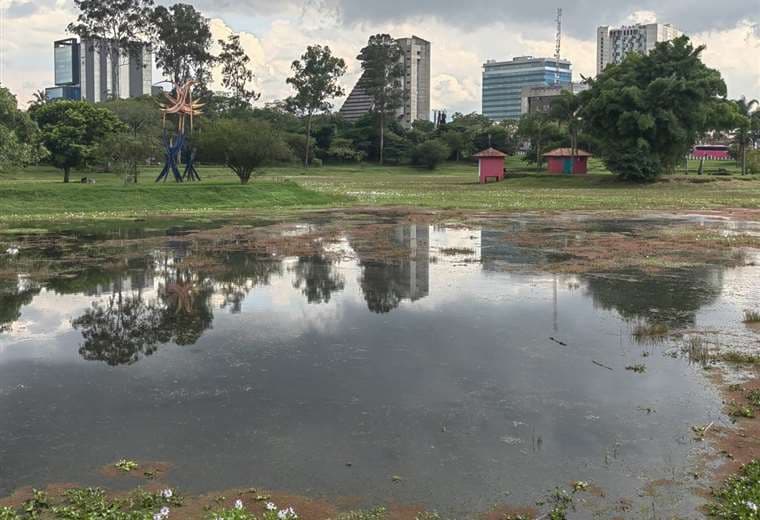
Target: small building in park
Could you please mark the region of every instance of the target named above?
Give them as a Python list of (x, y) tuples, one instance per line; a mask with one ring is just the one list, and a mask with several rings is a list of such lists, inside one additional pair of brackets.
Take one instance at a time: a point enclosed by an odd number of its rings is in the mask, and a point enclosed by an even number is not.
[(504, 180), (505, 170), (505, 158), (508, 156), (502, 152), (491, 147), (472, 156), (479, 160), (479, 183), (484, 184), (492, 179), (498, 182)]
[(577, 174), (586, 174), (588, 171), (588, 159), (593, 155), (588, 152), (578, 149), (573, 160), (572, 148), (560, 148), (550, 151), (542, 156), (547, 159), (548, 172), (555, 174), (564, 174), (568, 175)]

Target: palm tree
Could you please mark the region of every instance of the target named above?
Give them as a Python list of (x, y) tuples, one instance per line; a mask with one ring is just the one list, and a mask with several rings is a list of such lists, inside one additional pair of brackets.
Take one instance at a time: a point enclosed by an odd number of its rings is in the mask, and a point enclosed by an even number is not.
[(33, 98), (28, 103), (30, 109), (34, 109), (43, 105), (49, 101), (47, 94), (45, 90), (40, 89), (33, 93)]
[(575, 158), (578, 152), (578, 135), (582, 120), (580, 116), (581, 108), (580, 98), (568, 90), (562, 90), (559, 96), (552, 100), (551, 107), (551, 117), (567, 127), (568, 132), (571, 144), (571, 153), (573, 164), (575, 164)]
[(747, 171), (747, 147), (754, 145), (755, 138), (760, 130), (760, 119), (757, 115), (758, 113), (755, 109), (760, 106), (760, 102), (756, 99), (748, 100), (745, 96), (740, 99), (735, 101), (735, 105), (737, 110), (737, 119), (738, 125), (735, 131), (735, 135), (734, 140), (737, 145), (738, 151), (738, 157), (741, 161), (741, 167), (742, 175), (746, 175)]

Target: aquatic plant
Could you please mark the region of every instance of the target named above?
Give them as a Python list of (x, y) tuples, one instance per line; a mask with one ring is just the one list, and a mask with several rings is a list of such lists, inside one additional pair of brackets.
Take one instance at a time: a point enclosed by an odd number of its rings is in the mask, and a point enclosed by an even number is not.
[(753, 409), (749, 406), (741, 405), (735, 402), (729, 403), (729, 408), (728, 415), (732, 417), (739, 418), (754, 418), (755, 416)]
[(760, 389), (753, 389), (746, 393), (746, 398), (749, 404), (757, 408), (760, 408)]
[(664, 340), (669, 332), (669, 327), (663, 323), (639, 323), (633, 328), (632, 335), (637, 342), (655, 342)]
[(645, 373), (647, 369), (647, 366), (643, 364), (636, 364), (634, 365), (628, 366), (627, 365), (626, 370), (641, 374)]
[(760, 517), (760, 460), (755, 460), (742, 467), (738, 473), (728, 479), (720, 489), (714, 492), (714, 503), (709, 506), (709, 515), (720, 520), (755, 520)]
[(126, 459), (122, 459), (113, 465), (119, 470), (125, 472), (130, 472), (134, 470), (138, 469), (139, 465), (138, 463), (132, 460)]
[(371, 510), (361, 511), (355, 511), (342, 514), (338, 516), (337, 520), (383, 520), (386, 515), (386, 508), (379, 507)]
[(756, 310), (744, 310), (744, 316), (743, 323), (760, 323), (760, 311)]

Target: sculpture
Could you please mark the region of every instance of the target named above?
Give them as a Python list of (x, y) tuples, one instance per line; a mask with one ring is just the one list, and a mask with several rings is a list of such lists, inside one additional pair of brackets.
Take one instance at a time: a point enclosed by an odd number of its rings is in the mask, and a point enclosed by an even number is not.
[[(194, 166), (195, 153), (193, 149), (187, 154), (184, 174), (180, 174), (178, 162), (181, 153), (185, 150), (188, 139), (186, 120), (190, 119), (190, 133), (192, 133), (194, 117), (201, 115), (204, 104), (193, 100), (192, 89), (194, 81), (190, 80), (181, 85), (175, 85), (174, 95), (168, 92), (163, 93), (169, 103), (160, 104), (163, 122), (163, 138), (166, 158), (164, 167), (155, 182), (165, 181), (172, 172), (176, 182), (191, 181), (201, 181), (200, 177)], [(168, 137), (166, 126), (166, 120), (169, 115), (177, 115), (177, 125), (176, 132), (173, 138)]]

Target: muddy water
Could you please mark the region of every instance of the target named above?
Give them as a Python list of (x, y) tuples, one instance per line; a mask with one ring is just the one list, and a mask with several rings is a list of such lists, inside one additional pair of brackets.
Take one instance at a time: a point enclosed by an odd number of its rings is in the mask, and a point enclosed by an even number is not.
[[(304, 256), (263, 255), (260, 251), (206, 249), (199, 263), (194, 244), (174, 239), (128, 246), (124, 260), (103, 257), (103, 269), (92, 263), (43, 280), (21, 273), (0, 283), (0, 496), (22, 486), (61, 482), (120, 486), (97, 470), (122, 458), (166, 462), (171, 468), (167, 481), (192, 493), (252, 485), (323, 498), (356, 497), (356, 504), (413, 503), (458, 516), (503, 504), (530, 505), (555, 487), (569, 488), (573, 481), (588, 481), (602, 490), (583, 507), (606, 514), (637, 515), (650, 511), (692, 514), (701, 501), (690, 489), (704, 482), (697, 459), (705, 444), (694, 440), (691, 426), (725, 422), (718, 392), (707, 382), (703, 369), (678, 356), (675, 342), (642, 344), (631, 333), (640, 321), (664, 323), (671, 329), (716, 329), (748, 345), (757, 339), (739, 322), (760, 288), (758, 268), (703, 265), (645, 273), (630, 271), (562, 275), (543, 272), (539, 265), (554, 253), (515, 246), (508, 238), (521, 223), (506, 226), (461, 228), (418, 224), (385, 225), (372, 232), (345, 231)], [(19, 253), (56, 255), (49, 244)], [(372, 243), (393, 249), (393, 254), (379, 255)], [(287, 233), (296, 237), (309, 227), (295, 227)], [(644, 374), (625, 368), (645, 364)], [(621, 227), (600, 221), (598, 228)]]

